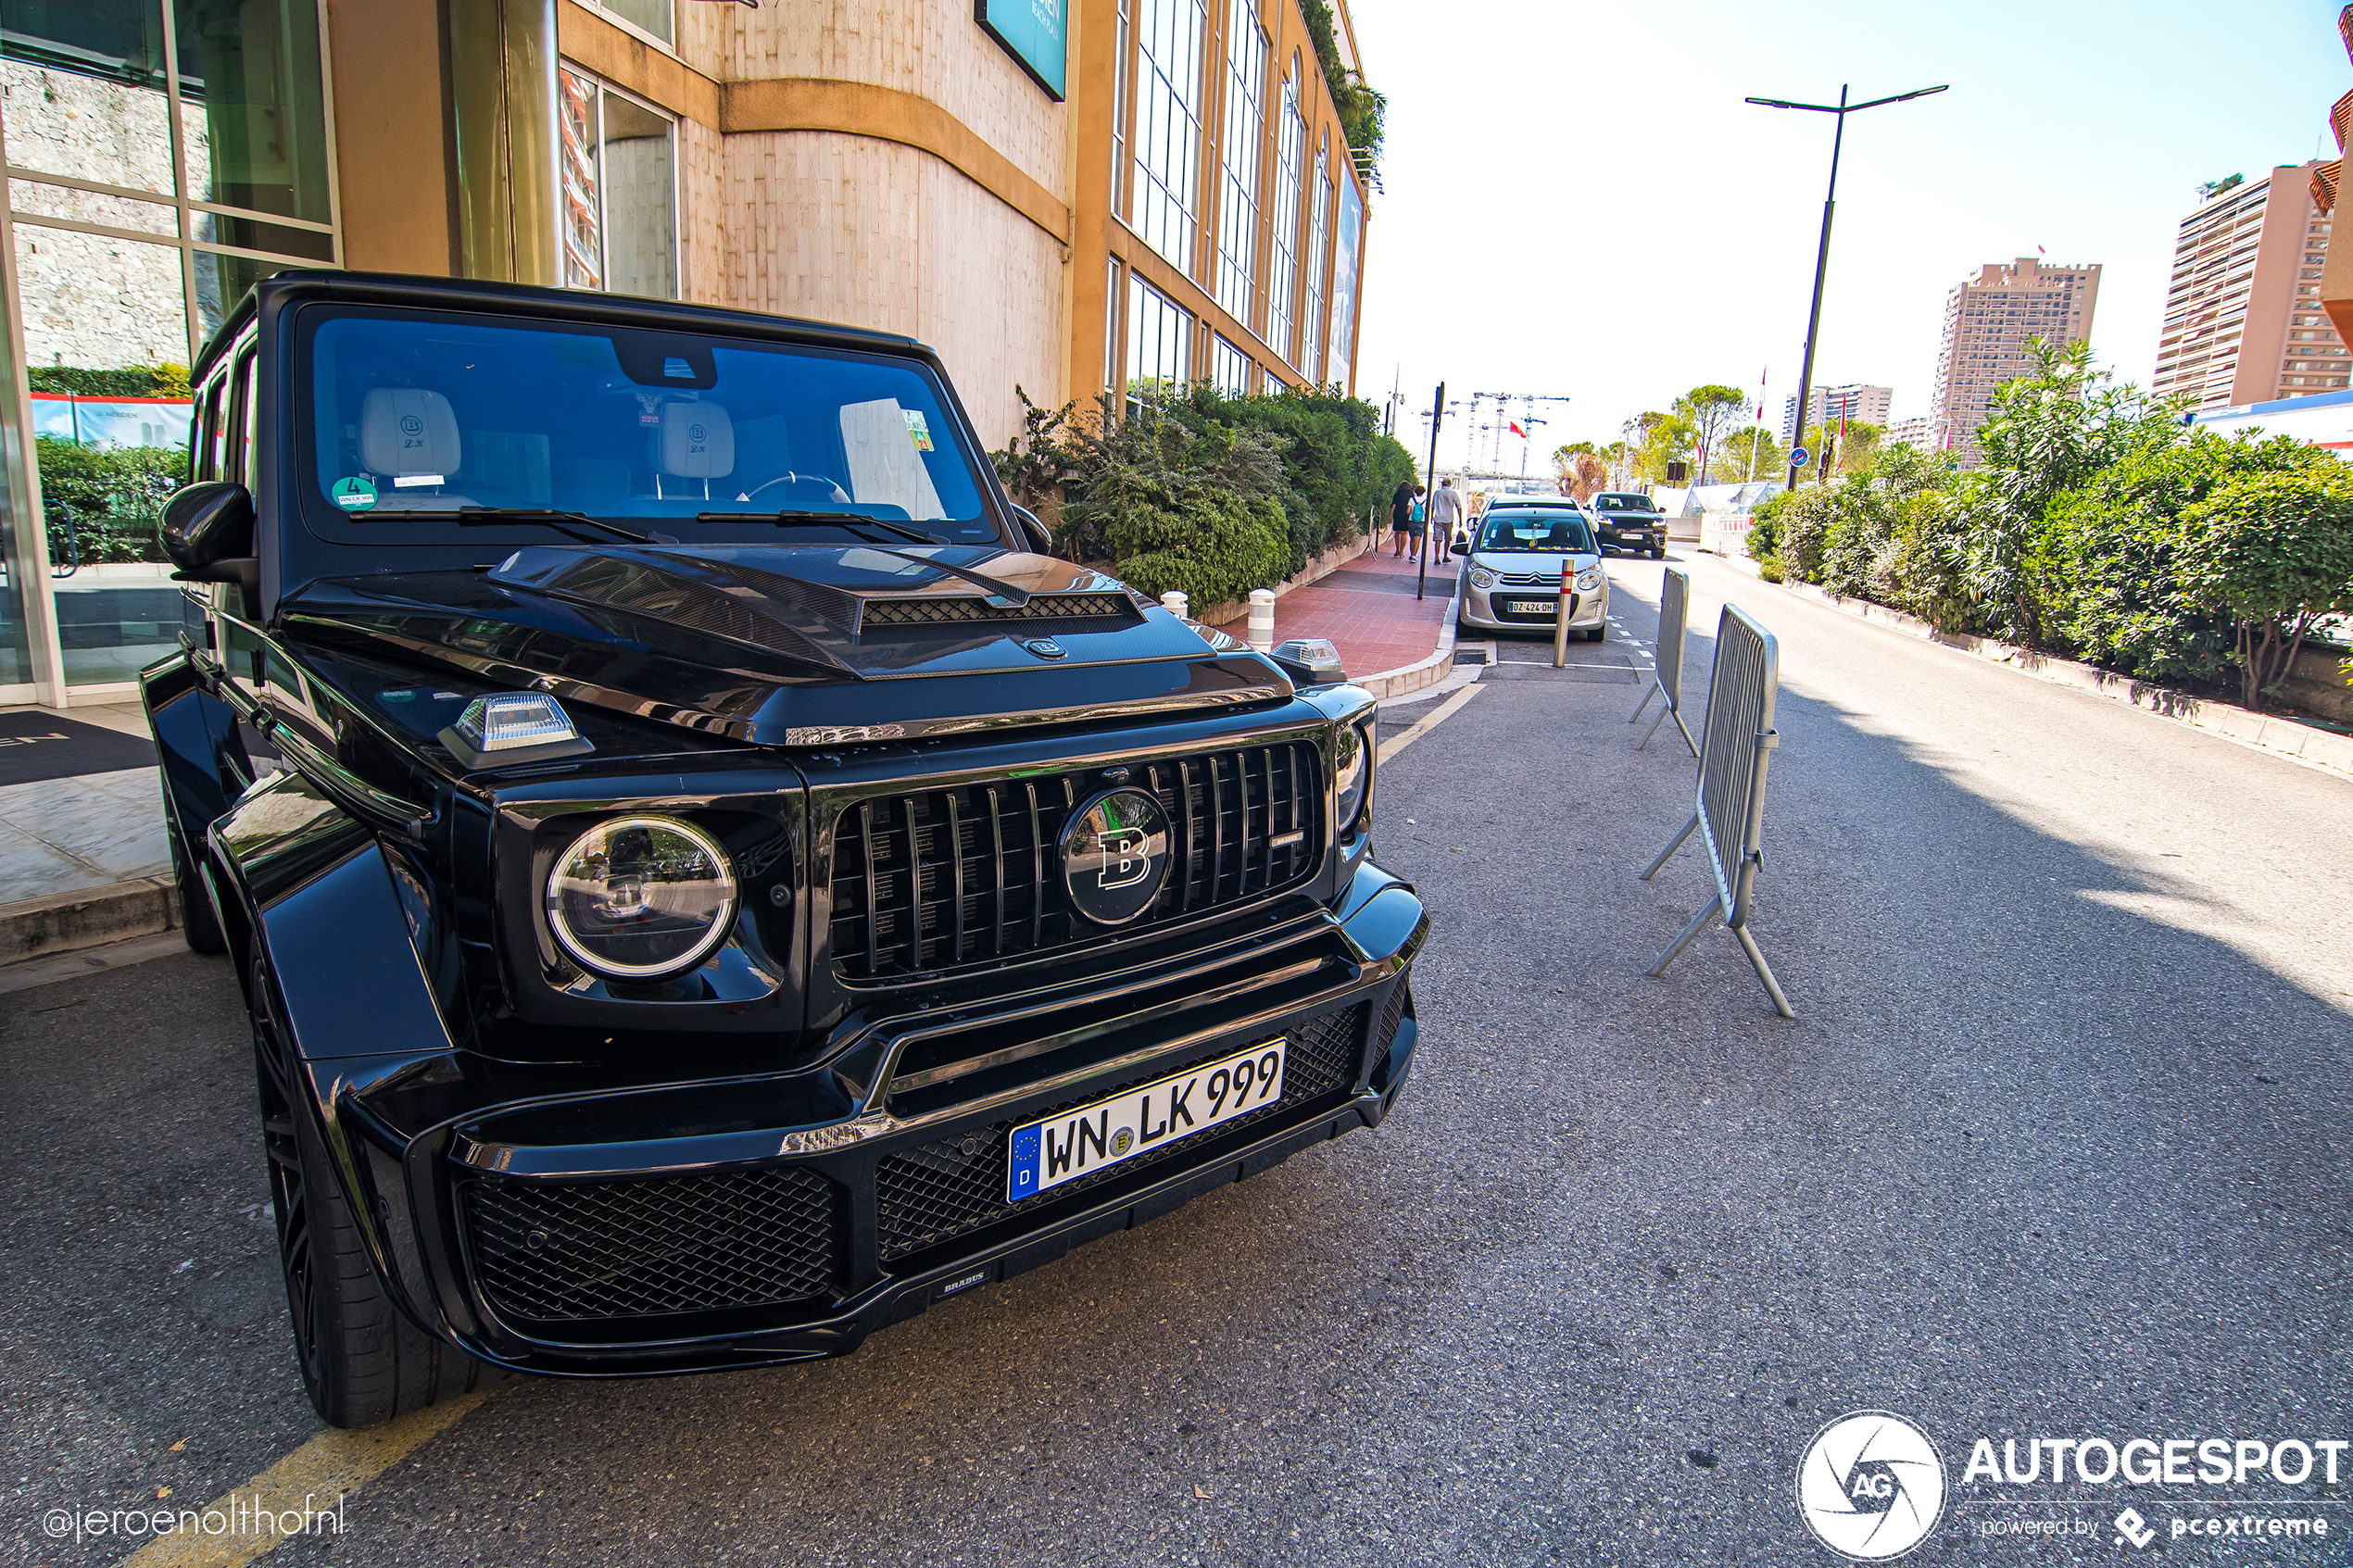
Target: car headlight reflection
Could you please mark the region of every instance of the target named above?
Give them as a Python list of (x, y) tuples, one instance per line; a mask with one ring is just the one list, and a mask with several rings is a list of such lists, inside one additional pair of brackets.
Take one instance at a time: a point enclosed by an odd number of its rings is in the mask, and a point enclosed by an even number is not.
[(725, 938), (737, 901), (737, 884), (724, 851), (711, 838), (685, 822), (664, 818), (633, 817), (604, 822), (584, 834), (560, 857), (546, 889), (545, 907), (549, 931), (567, 954), (587, 968), (612, 977), (636, 979), (668, 974), (694, 965)]
[(1579, 574), (1575, 581), (1575, 589), (1579, 592), (1593, 592), (1601, 587), (1604, 580), (1604, 570), (1597, 565)]
[(1338, 782), (1336, 814), (1340, 836), (1346, 836), (1359, 827), (1358, 818), (1365, 802), (1372, 764), (1372, 745), (1369, 737), (1359, 724), (1342, 724), (1335, 738), (1335, 760)]
[(1483, 568), (1474, 568), (1469, 573), (1470, 583), (1475, 589), (1484, 590), (1491, 588), (1496, 581), (1494, 573)]

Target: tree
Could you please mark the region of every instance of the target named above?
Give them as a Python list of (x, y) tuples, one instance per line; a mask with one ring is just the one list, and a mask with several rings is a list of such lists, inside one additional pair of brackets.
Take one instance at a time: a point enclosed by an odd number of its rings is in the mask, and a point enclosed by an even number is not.
[(2322, 463), (2302, 463), (2293, 471), (2255, 474), (2225, 481), (2206, 501), (2186, 508), (2181, 515), (2183, 592), (2192, 604), (2222, 609), (2233, 624), (2244, 705), (2260, 709), (2266, 694), (2289, 673), (2307, 636), (2322, 618), (2353, 609), (2353, 479), (2333, 457)]
[(1725, 437), (1716, 465), (1726, 483), (1780, 479), (1786, 474), (1787, 456), (1772, 432), (1761, 425), (1744, 425)]
[(1721, 384), (1705, 384), (1692, 388), (1672, 404), (1672, 412), (1688, 424), (1691, 441), (1697, 450), (1700, 469), (1697, 483), (1705, 483), (1708, 464), (1719, 443), (1738, 427), (1749, 408), (1746, 395), (1742, 389)]
[(1691, 420), (1684, 416), (1653, 410), (1641, 414), (1634, 422), (1638, 433), (1631, 465), (1636, 480), (1653, 483), (1666, 483), (1667, 463), (1690, 458), (1695, 434)]

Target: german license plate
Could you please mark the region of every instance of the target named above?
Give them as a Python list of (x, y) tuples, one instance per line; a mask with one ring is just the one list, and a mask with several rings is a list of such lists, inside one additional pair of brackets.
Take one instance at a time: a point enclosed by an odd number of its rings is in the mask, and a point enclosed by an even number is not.
[(1288, 1039), (1278, 1037), (1101, 1101), (1014, 1128), (1009, 1141), (1007, 1202), (1015, 1202), (1159, 1148), (1163, 1143), (1196, 1135), (1281, 1098)]
[(1554, 599), (1537, 600), (1508, 600), (1506, 607), (1511, 613), (1529, 614), (1555, 614), (1558, 600)]

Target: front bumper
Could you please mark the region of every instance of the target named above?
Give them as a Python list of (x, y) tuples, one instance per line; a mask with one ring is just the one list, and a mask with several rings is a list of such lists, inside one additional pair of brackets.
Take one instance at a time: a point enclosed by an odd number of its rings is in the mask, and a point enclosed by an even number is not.
[(1642, 552), (1664, 547), (1667, 528), (1663, 522), (1639, 527), (1620, 527), (1604, 523), (1596, 531), (1597, 542), (1604, 547)]
[[(1466, 628), (1493, 631), (1549, 632), (1555, 627), (1557, 617), (1557, 591), (1548, 586), (1475, 588), (1465, 577), (1459, 622)], [(1606, 621), (1609, 588), (1605, 579), (1602, 586), (1590, 594), (1574, 594), (1568, 623), (1572, 630), (1586, 630)], [(1540, 603), (1544, 607), (1537, 613), (1516, 612), (1506, 608), (1511, 603)]]
[[(637, 1375), (753, 1365), (848, 1353), (871, 1332), (947, 1298), (1051, 1261), (1085, 1240), (1135, 1225), (1385, 1115), (1404, 1084), (1417, 1039), (1408, 982), (1428, 920), (1414, 890), (1365, 861), (1337, 901), (1139, 983), (1012, 1016), (975, 1003), (873, 1019), (842, 1053), (891, 1062), (864, 1095), (831, 1068), (694, 1082), (587, 1084), (579, 1069), (444, 1058), (429, 1072), (411, 1059), (377, 1075), (349, 1058), (315, 1086), (346, 1148), (354, 1208), (380, 1220), (379, 1271), (416, 1321), (489, 1361), (540, 1374)], [(1099, 1099), (1281, 1034), (1292, 1041), (1284, 1096), (1266, 1108), (1013, 1206), (1002, 1201), (1007, 1133), (1025, 1120)], [(950, 1075), (895, 1064), (941, 1060), (940, 1039), (973, 1042)]]

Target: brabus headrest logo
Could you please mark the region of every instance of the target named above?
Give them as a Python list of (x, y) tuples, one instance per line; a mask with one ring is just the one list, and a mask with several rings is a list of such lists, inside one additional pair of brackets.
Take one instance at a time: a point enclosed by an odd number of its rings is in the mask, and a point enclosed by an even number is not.
[(1805, 1450), (1797, 1480), (1798, 1504), (1807, 1525), (1826, 1548), (1850, 1561), (1875, 1562), (1899, 1557), (1925, 1539), (1941, 1518), (1947, 1483), (1943, 1462), (1928, 1435), (1908, 1420), (1887, 1411), (1867, 1411), (1841, 1417), (1819, 1430)]

